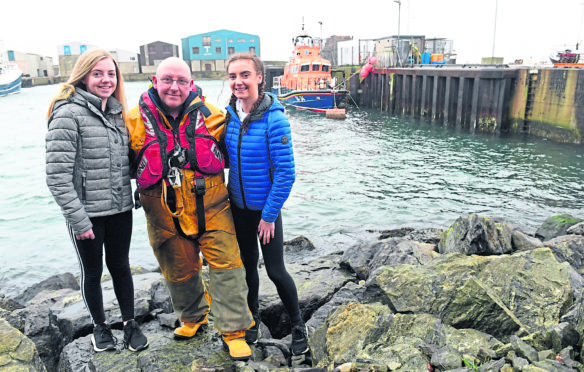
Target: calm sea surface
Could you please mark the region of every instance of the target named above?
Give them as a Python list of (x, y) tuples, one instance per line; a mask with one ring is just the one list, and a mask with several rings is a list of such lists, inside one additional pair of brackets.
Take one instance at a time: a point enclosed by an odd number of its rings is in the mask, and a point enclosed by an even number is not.
[[(540, 139), (519, 137), (505, 138), (466, 133), (431, 125), (427, 123), (354, 108), (345, 120), (330, 120), (316, 114), (290, 109), (288, 113), (292, 127), (297, 177), (292, 193), (283, 211), (286, 240), (303, 234), (317, 246), (319, 254), (339, 250), (360, 240), (374, 239), (375, 235), (365, 231), (402, 227), (449, 227), (459, 216), (474, 212), (489, 216), (500, 216), (532, 233), (549, 216), (566, 212), (584, 218), (584, 163), (582, 147), (558, 144)], [(5, 130), (0, 137), (0, 188), (2, 196), (0, 200), (0, 293), (15, 296), (27, 287), (52, 275), (69, 271), (78, 275), (78, 264), (66, 231), (64, 220), (45, 184), (44, 141), (46, 130), (45, 111), (58, 86), (54, 85), (24, 89), (17, 95), (0, 98), (0, 123)], [(157, 265), (148, 244), (143, 210), (134, 212), (134, 231), (131, 250), (131, 265), (153, 268)], [(202, 81), (208, 102), (224, 108), (230, 91), (222, 81)], [(126, 83), (129, 106), (137, 105), (139, 94), (147, 88), (147, 83)]]

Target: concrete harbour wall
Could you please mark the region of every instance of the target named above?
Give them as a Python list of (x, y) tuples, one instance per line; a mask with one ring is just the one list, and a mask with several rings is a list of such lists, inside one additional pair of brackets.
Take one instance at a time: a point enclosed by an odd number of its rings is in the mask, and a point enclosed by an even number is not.
[(393, 114), (425, 119), (433, 124), (462, 128), (472, 132), (528, 134), (560, 142), (581, 144), (584, 127), (584, 70), (564, 68), (545, 68), (541, 69), (511, 68), (504, 66), (450, 66), (440, 65), (409, 68), (376, 69), (364, 79), (352, 74), (350, 87), (352, 96), (356, 97), (360, 106), (379, 109)]

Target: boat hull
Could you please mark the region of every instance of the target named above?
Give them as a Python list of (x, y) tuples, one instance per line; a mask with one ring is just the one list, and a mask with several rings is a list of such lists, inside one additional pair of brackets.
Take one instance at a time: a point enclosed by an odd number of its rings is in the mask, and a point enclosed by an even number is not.
[(317, 112), (326, 112), (327, 109), (338, 107), (345, 107), (345, 103), (348, 92), (347, 90), (337, 90), (333, 91), (329, 89), (325, 90), (293, 90), (283, 93), (274, 90), (274, 92), (280, 101), (286, 104), (295, 106), (301, 109), (305, 109)]
[[(23, 76), (19, 75), (15, 79), (10, 81), (4, 82), (5, 81), (0, 82), (0, 97), (5, 96), (10, 94), (14, 94), (20, 92), (22, 81), (22, 77)], [(7, 79), (3, 79), (1, 80), (5, 80)]]

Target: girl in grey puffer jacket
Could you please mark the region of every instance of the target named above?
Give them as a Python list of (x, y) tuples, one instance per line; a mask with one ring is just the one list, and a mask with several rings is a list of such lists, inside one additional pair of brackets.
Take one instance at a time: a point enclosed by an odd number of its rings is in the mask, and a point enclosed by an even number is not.
[(123, 118), (124, 112), (124, 94), (122, 77), (117, 64), (106, 50), (93, 50), (84, 53), (77, 62), (68, 81), (61, 89), (50, 105), (46, 141), (46, 166), (47, 184), (66, 220), (68, 228), (81, 268), (81, 292), (94, 324), (92, 341), (95, 351), (115, 350), (115, 342), (104, 313), (101, 285), (103, 254), (104, 248), (107, 267), (110, 272), (124, 323), (124, 345), (134, 352), (148, 347), (147, 340), (134, 320), (134, 290), (129, 261), (129, 250), (132, 231), (132, 205), (128, 137)]

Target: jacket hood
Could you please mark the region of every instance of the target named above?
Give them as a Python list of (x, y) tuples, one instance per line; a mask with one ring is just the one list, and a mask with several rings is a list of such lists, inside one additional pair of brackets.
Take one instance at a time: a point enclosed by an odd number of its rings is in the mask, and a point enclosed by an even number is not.
[[(281, 110), (282, 112), (286, 111), (282, 105), (272, 93), (265, 92), (262, 101), (258, 107), (251, 113), (250, 122), (257, 121), (263, 117), (266, 112), (270, 111)], [(227, 110), (229, 110), (233, 116), (237, 117), (235, 104), (227, 106)]]
[[(69, 102), (77, 104), (84, 107), (90, 104), (96, 108), (101, 112), (101, 99), (79, 87), (75, 87), (75, 91), (70, 97), (65, 100), (61, 100), (55, 103), (53, 111)], [(109, 113), (116, 114), (122, 113), (123, 107), (121, 103), (114, 97), (110, 96), (106, 104), (109, 109)]]

